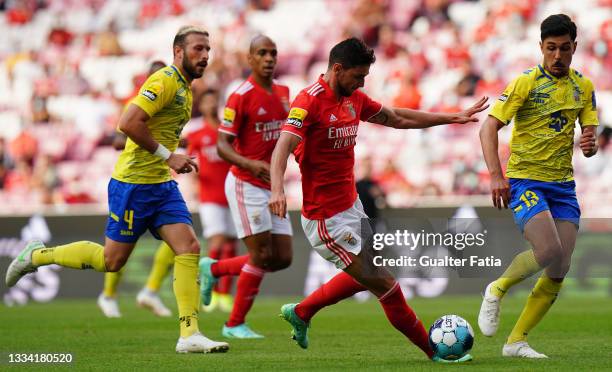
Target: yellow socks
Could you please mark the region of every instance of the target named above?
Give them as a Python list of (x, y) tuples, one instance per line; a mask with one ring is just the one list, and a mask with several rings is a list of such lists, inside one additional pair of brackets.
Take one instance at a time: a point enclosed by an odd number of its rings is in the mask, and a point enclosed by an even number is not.
[(146, 284), (146, 288), (153, 292), (159, 291), (163, 280), (167, 274), (170, 268), (174, 264), (175, 256), (174, 251), (163, 241), (156, 252), (150, 274)]
[(88, 241), (80, 241), (51, 248), (46, 248), (33, 251), (32, 258), (33, 265), (38, 267), (43, 265), (56, 264), (66, 267), (78, 269), (93, 269), (100, 272), (106, 272), (104, 256), (104, 248), (102, 245)]
[(496, 280), (490, 288), (491, 293), (498, 297), (502, 298), (505, 295), (509, 288), (522, 281), (542, 269), (536, 260), (533, 250), (529, 249), (519, 254), (515, 257), (502, 276)]
[(120, 281), (123, 275), (125, 266), (120, 271), (116, 272), (109, 272), (105, 273), (103, 295), (107, 297), (115, 297), (117, 292), (117, 288)]
[(173, 287), (178, 307), (180, 326), (180, 337), (187, 337), (199, 331), (198, 322), (198, 311), (200, 300), (200, 293), (198, 283), (198, 266), (199, 254), (182, 254), (175, 256), (174, 277)]
[(525, 306), (510, 335), (507, 340), (507, 344), (521, 341), (525, 341), (530, 330), (536, 326), (547, 312), (555, 301), (563, 283), (554, 281), (543, 274), (538, 280), (528, 298)]

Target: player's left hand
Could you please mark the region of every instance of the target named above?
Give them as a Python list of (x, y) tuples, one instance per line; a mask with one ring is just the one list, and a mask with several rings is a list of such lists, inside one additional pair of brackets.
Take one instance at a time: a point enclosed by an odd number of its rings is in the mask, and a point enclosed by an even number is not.
[(594, 130), (585, 129), (581, 136), (579, 145), (585, 157), (589, 157), (593, 156), (597, 151), (596, 135)]
[(197, 172), (199, 171), (197, 163), (190, 157), (186, 155), (180, 154), (172, 153), (170, 157), (166, 161), (170, 168), (171, 168), (179, 174), (184, 173), (190, 173), (193, 169)]
[(287, 212), (287, 208), (286, 197), (283, 191), (279, 192), (273, 191), (269, 200), (269, 205), (271, 213), (281, 218), (285, 218)]
[(486, 103), (489, 97), (484, 96), (473, 105), (469, 108), (456, 114), (452, 122), (455, 123), (463, 124), (471, 122), (479, 122), (478, 118), (474, 116), (476, 114), (488, 108), (490, 106)]

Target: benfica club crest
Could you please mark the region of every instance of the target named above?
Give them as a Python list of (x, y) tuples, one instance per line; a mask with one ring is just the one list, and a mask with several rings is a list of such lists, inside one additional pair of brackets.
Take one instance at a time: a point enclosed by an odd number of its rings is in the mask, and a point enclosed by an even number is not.
[(346, 107), (349, 113), (353, 119), (356, 118), (356, 112), (352, 103), (350, 101), (346, 103)]

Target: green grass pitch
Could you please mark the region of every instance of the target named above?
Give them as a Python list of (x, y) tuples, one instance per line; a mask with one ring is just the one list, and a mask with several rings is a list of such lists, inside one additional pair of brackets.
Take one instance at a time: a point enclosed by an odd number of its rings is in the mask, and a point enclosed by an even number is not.
[[(472, 351), (474, 361), (465, 365), (439, 365), (431, 362), (388, 323), (377, 301), (359, 303), (349, 300), (323, 310), (314, 319), (310, 333), (310, 348), (302, 351), (289, 337), (289, 326), (277, 316), (280, 305), (287, 301), (269, 298), (258, 299), (248, 318), (250, 326), (267, 337), (263, 340), (247, 341), (230, 340), (230, 352), (223, 354), (202, 354), (176, 355), (173, 349), (178, 336), (177, 320), (157, 318), (145, 310), (137, 308), (133, 297), (121, 297), (122, 319), (107, 319), (102, 316), (93, 300), (64, 300), (46, 304), (33, 304), (22, 307), (0, 308), (0, 370), (41, 370), (62, 370), (67, 368), (79, 370), (135, 370), (180, 371), (291, 370), (349, 371), (354, 370), (448, 370), (453, 369), (490, 371), (509, 370), (590, 371), (612, 369), (612, 298), (594, 298), (560, 297), (548, 315), (530, 336), (530, 342), (537, 350), (549, 355), (550, 360), (522, 360), (501, 358), (501, 347), (521, 309), (525, 299), (522, 295), (505, 299), (500, 330), (494, 338), (485, 338), (476, 331), (475, 345)], [(479, 297), (447, 297), (432, 299), (416, 299), (409, 302), (427, 326), (442, 314), (453, 313), (463, 316), (477, 329), (476, 318), (480, 303)], [(8, 364), (8, 352), (19, 353), (49, 352), (72, 353), (75, 359), (71, 365)], [(200, 314), (200, 325), (205, 334), (214, 339), (221, 339), (220, 330), (226, 314)], [(165, 298), (166, 302), (175, 310), (173, 298)]]

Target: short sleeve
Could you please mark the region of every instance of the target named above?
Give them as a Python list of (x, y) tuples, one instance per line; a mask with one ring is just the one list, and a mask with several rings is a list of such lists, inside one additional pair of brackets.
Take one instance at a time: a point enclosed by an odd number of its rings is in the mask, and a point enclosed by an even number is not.
[(362, 94), (362, 103), (360, 115), (360, 121), (367, 121), (380, 112), (383, 106), (382, 104), (378, 102), (373, 100), (366, 94)]
[(219, 127), (219, 131), (225, 133), (235, 136), (237, 136), (244, 121), (243, 118), (242, 101), (242, 95), (237, 94), (233, 92), (228, 99), (225, 107), (223, 111), (223, 116), (221, 124)]
[(489, 115), (494, 117), (501, 121), (504, 125), (508, 125), (519, 109), (523, 104), (528, 96), (530, 81), (530, 76), (523, 74), (510, 83), (495, 103)]
[(592, 82), (588, 81), (587, 88), (584, 93), (587, 95), (587, 103), (582, 109), (579, 114), (579, 122), (582, 127), (589, 126), (595, 126), (599, 125), (597, 113), (597, 109), (595, 91)]
[(149, 77), (142, 86), (137, 96), (132, 99), (131, 103), (137, 106), (147, 113), (151, 117), (152, 117), (170, 103), (172, 102), (176, 93), (176, 84), (173, 84), (172, 77), (167, 76), (162, 69)]
[(301, 92), (296, 98), (291, 105), (288, 116), (282, 128), (282, 132), (288, 132), (299, 137), (301, 140), (305, 137), (308, 127), (317, 121), (317, 103), (315, 98), (303, 92)]

